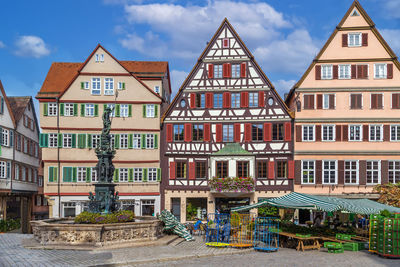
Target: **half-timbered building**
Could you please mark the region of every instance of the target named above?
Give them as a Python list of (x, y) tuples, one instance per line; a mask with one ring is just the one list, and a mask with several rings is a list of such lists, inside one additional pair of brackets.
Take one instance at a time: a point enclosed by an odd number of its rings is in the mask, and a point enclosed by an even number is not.
[[(162, 157), (162, 205), (171, 211), (183, 221), (190, 220), (194, 217), (203, 217), (208, 213), (213, 213), (217, 210), (224, 212), (237, 205), (249, 204), (264, 198), (275, 197), (293, 190), (294, 167), (292, 152), (292, 118), (286, 106), (243, 42), (230, 23), (225, 19), (200, 56), (196, 64), (182, 85), (163, 117), (162, 134), (163, 145), (161, 149)], [(244, 192), (238, 186), (222, 191), (210, 186), (210, 181), (217, 178), (229, 178), (245, 177), (254, 179), (254, 187)]]

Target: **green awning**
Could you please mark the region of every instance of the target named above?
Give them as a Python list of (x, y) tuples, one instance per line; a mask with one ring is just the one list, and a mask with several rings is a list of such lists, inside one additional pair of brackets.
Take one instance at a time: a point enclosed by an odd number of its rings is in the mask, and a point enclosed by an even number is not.
[(246, 150), (238, 143), (227, 143), (225, 146), (218, 151), (212, 154), (214, 156), (219, 156), (238, 155), (253, 155), (252, 153)]

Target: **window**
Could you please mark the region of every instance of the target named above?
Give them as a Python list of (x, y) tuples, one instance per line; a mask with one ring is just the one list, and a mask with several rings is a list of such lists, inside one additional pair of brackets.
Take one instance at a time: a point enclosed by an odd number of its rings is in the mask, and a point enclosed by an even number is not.
[(107, 95), (114, 95), (114, 82), (113, 78), (104, 78), (104, 94)]
[(400, 141), (400, 125), (391, 125), (391, 141)]
[(98, 181), (97, 172), (96, 168), (92, 167), (91, 170), (91, 180), (92, 182), (96, 182)]
[(266, 161), (258, 161), (257, 164), (257, 177), (260, 178), (267, 178), (267, 168), (268, 162)]
[(231, 108), (240, 108), (240, 93), (231, 93)]
[(335, 125), (322, 125), (322, 141), (335, 141)]
[(214, 94), (214, 108), (222, 108), (223, 104), (223, 98), (222, 94), (221, 94), (217, 93), (219, 94)]
[(313, 94), (311, 95), (304, 95), (304, 109), (314, 109), (314, 96)]
[(88, 117), (93, 117), (94, 115), (94, 104), (85, 104), (85, 116)]
[(387, 64), (374, 64), (374, 78), (379, 79), (383, 79), (387, 78)]
[(92, 85), (91, 94), (94, 95), (100, 95), (101, 93), (101, 83), (100, 78), (92, 78)]
[(64, 116), (74, 116), (74, 104), (68, 103), (67, 102), (64, 106)]
[(120, 107), (120, 117), (128, 117), (129, 115), (129, 105), (127, 104), (121, 104)]
[(258, 92), (250, 92), (249, 95), (249, 107), (258, 107)]
[(0, 178), (7, 178), (7, 168), (6, 164), (7, 165), (5, 161), (0, 161)]
[(358, 184), (359, 174), (359, 172), (358, 161), (352, 160), (354, 161), (345, 161), (344, 164), (344, 182), (347, 184)]
[(206, 163), (205, 161), (197, 161), (195, 164), (195, 177), (200, 179), (204, 179), (207, 178), (207, 174)]
[(24, 145), (23, 143), (24, 146), (23, 151), (24, 153), (28, 153), (28, 141), (25, 137), (23, 140), (24, 140)]
[(371, 94), (371, 109), (383, 109), (383, 94)]
[(32, 169), (30, 168), (28, 168), (28, 181), (31, 182), (32, 182)]
[(323, 99), (322, 108), (325, 109), (335, 109), (335, 94), (324, 94), (322, 95)]
[(183, 141), (184, 139), (184, 125), (182, 124), (175, 124), (174, 127), (174, 141)]
[(321, 79), (332, 79), (332, 70), (333, 66), (331, 65), (321, 65)]
[(303, 162), (302, 160), (302, 172), (301, 170), (302, 176), (302, 184), (314, 184), (315, 182), (315, 161), (308, 161), (304, 160)]
[(239, 78), (240, 76), (240, 64), (232, 64), (231, 67), (231, 77), (234, 78)]
[(72, 146), (72, 134), (63, 134), (63, 148), (71, 148)]
[(86, 81), (87, 82), (83, 82), (83, 86), (85, 90), (86, 88), (86, 90), (90, 88), (90, 83)]
[(146, 134), (146, 148), (150, 149), (154, 149), (155, 145), (154, 144), (155, 141), (154, 134)]
[(380, 183), (381, 175), (381, 170), (380, 161), (368, 161), (366, 162), (367, 168), (366, 173), (367, 171), (367, 184), (378, 184)]
[(15, 175), (14, 174), (15, 180), (19, 180), (20, 179), (19, 175), (20, 171), (19, 165), (17, 164), (15, 164), (15, 171), (14, 169)]
[(216, 175), (214, 175), (218, 178), (226, 178), (228, 175), (228, 162), (226, 161), (217, 161), (216, 164)]
[(115, 104), (106, 104), (106, 107), (111, 109), (112, 111), (110, 115), (110, 117), (115, 117)]
[(117, 87), (118, 85), (117, 89), (119, 90), (121, 90), (125, 89), (125, 83), (121, 82), (118, 82)]
[(336, 181), (337, 175), (337, 161), (325, 161), (324, 159), (323, 164), (323, 184), (335, 184), (338, 182)]
[(26, 167), (22, 166), (21, 168), (22, 172), (21, 170), (22, 177), (22, 181), (26, 181)]
[(115, 148), (115, 134), (110, 134), (111, 139), (110, 142), (110, 148), (113, 148), (111, 149)]
[(97, 148), (97, 147), (100, 143), (100, 135), (98, 134), (93, 134), (92, 137), (92, 148)]
[(156, 182), (157, 180), (157, 168), (148, 168), (148, 181), (151, 182)]
[(247, 161), (238, 161), (236, 162), (237, 168), (237, 177), (248, 177), (249, 175), (249, 162)]
[(277, 161), (276, 177), (279, 178), (286, 178), (287, 176), (287, 162), (285, 161)]
[(21, 139), (21, 135), (17, 134), (16, 147), (17, 150), (20, 151), (21, 151), (21, 141), (22, 143)]
[(135, 182), (139, 182), (143, 180), (143, 169), (141, 168), (134, 168), (133, 175), (134, 173), (134, 177), (133, 178)]
[(2, 132), (2, 145), (5, 146), (9, 146), (9, 131), (8, 129), (4, 129), (3, 127)]
[(361, 33), (349, 33), (348, 36), (348, 46), (351, 47), (361, 46)]
[(136, 149), (141, 148), (141, 135), (139, 134), (133, 134), (133, 148)]
[(176, 162), (176, 178), (180, 179), (184, 179), (186, 178), (187, 164), (186, 162)]
[(369, 127), (370, 133), (369, 137), (369, 141), (382, 141), (383, 133), (383, 126), (381, 125), (370, 125)]
[(64, 216), (62, 217), (75, 217), (76, 207), (76, 202), (63, 202), (63, 210)]
[(221, 65), (214, 65), (214, 78), (222, 78), (222, 76), (223, 66)]
[(128, 168), (120, 168), (119, 171), (119, 182), (128, 182)]
[(146, 107), (146, 117), (149, 118), (154, 118), (155, 116), (155, 108), (154, 104), (147, 104)]
[(155, 204), (154, 206), (155, 201), (153, 200), (141, 200), (141, 216), (154, 216)]
[(43, 185), (43, 178), (41, 177), (39, 177), (38, 182), (39, 187), (42, 187)]
[(223, 142), (233, 142), (234, 136), (233, 129), (233, 125), (223, 125)]
[(252, 140), (255, 141), (263, 141), (263, 124), (252, 124)]
[(228, 38), (224, 38), (223, 41), (223, 48), (229, 48), (229, 39)]
[(203, 129), (203, 125), (198, 125), (194, 124), (193, 127), (193, 141), (203, 141), (203, 133), (204, 133)]
[(282, 123), (272, 124), (272, 140), (276, 141), (279, 140), (283, 140), (284, 132), (284, 125)]
[(348, 140), (351, 141), (362, 141), (362, 126), (360, 125), (349, 125), (349, 133)]
[(350, 94), (350, 108), (353, 109), (362, 109), (362, 94)]
[(86, 182), (86, 168), (84, 167), (78, 167), (77, 170), (77, 182)]
[(57, 103), (48, 103), (48, 116), (57, 116)]
[(95, 57), (95, 62), (104, 62), (104, 54), (96, 54)]
[(127, 149), (128, 147), (128, 134), (120, 134), (120, 148), (123, 149)]
[(303, 133), (302, 134), (302, 141), (315, 141), (315, 126), (313, 125), (303, 125), (302, 128)]
[(204, 108), (205, 106), (205, 94), (196, 94), (196, 107), (199, 108)]
[(351, 65), (347, 64), (343, 65), (339, 65), (338, 69), (339, 73), (339, 79), (351, 79)]
[(155, 93), (159, 94), (160, 92), (160, 86), (154, 86), (154, 89)]
[(389, 161), (389, 183), (391, 183), (395, 184), (400, 182), (400, 161)]
[(33, 170), (33, 182), (36, 183), (37, 183), (38, 179), (38, 174), (37, 170)]

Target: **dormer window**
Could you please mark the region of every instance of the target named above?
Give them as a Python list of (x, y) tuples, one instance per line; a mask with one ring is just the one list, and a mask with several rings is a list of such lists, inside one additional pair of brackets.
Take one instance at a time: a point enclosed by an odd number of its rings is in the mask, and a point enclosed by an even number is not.
[(155, 93), (160, 94), (160, 86), (154, 86), (154, 89)]
[(351, 16), (359, 16), (359, 14), (356, 9), (352, 12)]
[(361, 46), (361, 33), (349, 33), (348, 36), (348, 46), (351, 47)]
[(104, 54), (96, 54), (95, 57), (95, 61), (98, 62), (104, 62)]

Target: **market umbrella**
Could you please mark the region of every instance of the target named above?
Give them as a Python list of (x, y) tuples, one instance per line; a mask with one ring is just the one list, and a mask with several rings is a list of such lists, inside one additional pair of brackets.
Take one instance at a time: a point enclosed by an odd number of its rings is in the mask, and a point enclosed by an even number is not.
[(166, 231), (167, 230), (172, 230), (173, 232), (174, 233), (183, 238), (187, 241), (194, 241), (194, 239), (190, 233), (188, 231), (183, 224), (180, 223), (177, 219), (171, 212), (167, 210), (163, 210), (160, 215), (159, 219), (164, 222)]

